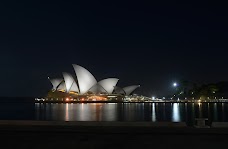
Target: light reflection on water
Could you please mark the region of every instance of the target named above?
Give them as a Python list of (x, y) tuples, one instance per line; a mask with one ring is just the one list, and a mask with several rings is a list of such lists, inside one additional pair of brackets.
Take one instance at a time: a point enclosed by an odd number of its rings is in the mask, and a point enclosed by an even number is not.
[(198, 103), (199, 113), (199, 118), (202, 118), (203, 117), (202, 108), (202, 103)]
[(179, 107), (180, 109), (179, 103), (173, 103), (172, 114), (172, 121), (175, 122), (180, 122), (181, 121), (180, 116), (180, 111)]
[(213, 109), (214, 113), (214, 118), (213, 118), (216, 122), (218, 117), (216, 116), (218, 115), (217, 110), (217, 103), (214, 103), (214, 111)]
[(94, 103), (68, 104), (70, 103), (62, 104), (45, 104), (35, 103), (35, 119), (40, 120), (50, 120), (73, 121), (150, 121), (154, 122), (159, 121), (164, 121), (179, 122), (184, 121), (188, 122), (192, 124), (195, 120), (195, 118), (207, 118), (212, 121), (228, 121), (228, 118), (225, 116), (228, 110), (227, 103), (192, 103)]
[(228, 103), (79, 103), (65, 103), (45, 103), (47, 104), (41, 103), (30, 104), (22, 103), (2, 103), (0, 106), (0, 120), (9, 119), (14, 120), (18, 119), (21, 120), (25, 119), (30, 120), (43, 120), (66, 121), (150, 121), (154, 122), (158, 121), (185, 122), (192, 124), (195, 122), (195, 118), (207, 118), (211, 121), (223, 121), (228, 122)]
[(152, 121), (155, 122), (156, 120), (156, 114), (155, 107), (155, 103), (152, 103), (152, 115), (151, 113), (152, 117)]

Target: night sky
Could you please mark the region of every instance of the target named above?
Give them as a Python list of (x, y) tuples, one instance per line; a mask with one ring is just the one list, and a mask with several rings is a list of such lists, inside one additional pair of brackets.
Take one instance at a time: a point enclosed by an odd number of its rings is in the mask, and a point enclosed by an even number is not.
[(141, 88), (137, 89), (136, 93), (142, 94), (148, 96), (161, 96), (169, 94), (173, 91), (171, 83), (182, 79), (194, 82), (209, 83), (223, 81), (228, 81), (228, 73), (227, 36), (228, 32), (227, 11), (227, 5), (215, 1), (212, 3), (207, 2), (187, 3), (181, 3), (173, 1), (157, 3), (138, 1), (102, 1), (82, 1), (76, 0), (72, 2), (60, 1), (46, 2), (33, 1), (23, 2), (19, 1), (15, 2), (0, 2), (0, 48), (1, 52), (0, 57), (1, 70), (0, 77), (1, 82), (0, 89), (0, 96), (45, 96), (47, 92), (52, 86), (47, 77), (53, 78), (58, 77), (62, 77), (62, 72), (68, 72), (75, 75), (72, 64), (77, 64), (82, 66), (89, 70), (95, 77), (98, 81), (110, 77), (115, 77), (119, 78), (118, 86), (124, 87), (124, 86), (141, 84)]

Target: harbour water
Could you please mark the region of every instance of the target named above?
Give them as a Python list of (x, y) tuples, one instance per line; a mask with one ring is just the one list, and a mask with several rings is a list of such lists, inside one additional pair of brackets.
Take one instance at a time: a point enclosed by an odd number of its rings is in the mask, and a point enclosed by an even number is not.
[(14, 103), (0, 103), (0, 120), (31, 120), (64, 121), (143, 121), (160, 122), (164, 121), (169, 122), (186, 122), (190, 126), (194, 125), (196, 118), (208, 118), (207, 124), (210, 125), (211, 122), (228, 122), (228, 103), (35, 103), (18, 102)]

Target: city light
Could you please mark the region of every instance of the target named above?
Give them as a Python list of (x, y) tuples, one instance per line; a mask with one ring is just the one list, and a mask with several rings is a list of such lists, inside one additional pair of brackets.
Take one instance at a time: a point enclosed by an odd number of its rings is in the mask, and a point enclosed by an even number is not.
[(174, 81), (173, 86), (176, 87), (177, 85), (176, 81), (175, 83)]

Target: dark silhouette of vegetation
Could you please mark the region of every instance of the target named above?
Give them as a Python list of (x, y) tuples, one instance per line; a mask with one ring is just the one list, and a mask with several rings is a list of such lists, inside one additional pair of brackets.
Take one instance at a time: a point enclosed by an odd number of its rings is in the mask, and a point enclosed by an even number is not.
[(228, 98), (228, 82), (223, 82), (204, 84), (200, 85), (196, 83), (194, 83), (187, 81), (180, 81), (178, 87), (177, 85), (176, 90), (173, 96), (172, 95), (172, 99), (197, 99), (206, 100), (215, 99), (219, 99)]

